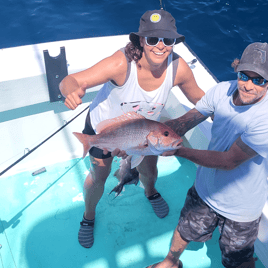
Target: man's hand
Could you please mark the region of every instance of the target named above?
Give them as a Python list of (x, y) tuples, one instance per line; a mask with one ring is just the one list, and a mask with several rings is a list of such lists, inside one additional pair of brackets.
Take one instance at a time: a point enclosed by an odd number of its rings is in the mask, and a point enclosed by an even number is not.
[(182, 146), (178, 146), (176, 150), (162, 152), (164, 153), (160, 154), (163, 156), (170, 156), (174, 155), (178, 156), (178, 151), (179, 153), (180, 148), (184, 147), (181, 145)]
[(78, 105), (82, 104), (82, 99), (86, 93), (87, 85), (85, 82), (83, 85), (71, 93), (67, 95), (65, 100), (65, 104), (69, 109), (73, 110), (77, 108), (78, 106)]

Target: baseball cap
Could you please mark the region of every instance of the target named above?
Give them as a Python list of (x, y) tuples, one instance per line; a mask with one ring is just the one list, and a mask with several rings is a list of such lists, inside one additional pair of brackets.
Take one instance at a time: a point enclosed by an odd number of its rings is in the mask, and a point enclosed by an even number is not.
[(129, 38), (134, 44), (140, 36), (145, 37), (151, 37), (172, 38), (176, 39), (175, 45), (176, 44), (182, 42), (184, 42), (185, 38), (185, 37), (177, 32), (176, 23), (174, 17), (168, 12), (162, 9), (158, 10), (150, 10), (144, 13), (141, 18), (140, 21), (139, 31), (130, 33)]
[(251, 44), (247, 46), (243, 53), (239, 63), (236, 69), (236, 71), (250, 71), (254, 72), (258, 74), (267, 80), (268, 80), (268, 44), (266, 43), (257, 42)]

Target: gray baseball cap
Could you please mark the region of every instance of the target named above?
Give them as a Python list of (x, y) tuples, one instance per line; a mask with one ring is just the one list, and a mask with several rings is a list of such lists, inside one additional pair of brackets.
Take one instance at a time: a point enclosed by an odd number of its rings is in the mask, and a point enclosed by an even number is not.
[(257, 42), (251, 44), (247, 46), (243, 53), (239, 63), (237, 67), (236, 71), (252, 71), (258, 74), (267, 80), (268, 80), (268, 43), (263, 43)]
[(135, 33), (135, 32), (130, 33), (129, 38), (134, 44), (136, 42), (139, 37), (140, 36), (145, 37), (149, 37), (172, 38), (176, 39), (176, 44), (182, 42), (184, 42), (185, 38), (184, 36), (178, 33), (177, 32), (176, 23), (174, 17), (168, 12), (162, 9), (158, 10), (150, 10), (144, 13), (141, 18), (140, 21), (139, 31)]

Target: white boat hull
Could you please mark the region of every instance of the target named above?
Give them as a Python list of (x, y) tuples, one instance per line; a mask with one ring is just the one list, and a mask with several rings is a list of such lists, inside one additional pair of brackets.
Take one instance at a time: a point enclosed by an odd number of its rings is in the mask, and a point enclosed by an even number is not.
[[(0, 172), (6, 168), (53, 133), (86, 107), (95, 96), (100, 86), (88, 89), (83, 103), (76, 111), (69, 111), (62, 103), (50, 103), (47, 85), (43, 55), (43, 50), (47, 50), (51, 56), (57, 56), (60, 52), (60, 47), (65, 46), (69, 74), (88, 68), (103, 58), (109, 56), (121, 47), (125, 46), (129, 40), (127, 35), (91, 38), (54, 42), (4, 49), (0, 50), (0, 130), (1, 150), (0, 159)], [(82, 148), (76, 138), (72, 135), (73, 131), (81, 132), (86, 116), (85, 112), (43, 145), (9, 170), (2, 176), (7, 176), (30, 169), (43, 167), (48, 165), (82, 156)], [(194, 107), (178, 88), (173, 88), (171, 93), (162, 119), (178, 117)], [(210, 129), (212, 123), (209, 119), (186, 134), (186, 138), (190, 146), (197, 149), (206, 149), (210, 138)], [(264, 265), (268, 268), (268, 201), (263, 211), (263, 216), (260, 227), (259, 236), (256, 242), (256, 253)], [(216, 79), (198, 59), (196, 63), (190, 65), (199, 86), (205, 91), (217, 83)], [(186, 45), (182, 43), (174, 47), (175, 52), (182, 56), (186, 62), (190, 62), (197, 57)]]

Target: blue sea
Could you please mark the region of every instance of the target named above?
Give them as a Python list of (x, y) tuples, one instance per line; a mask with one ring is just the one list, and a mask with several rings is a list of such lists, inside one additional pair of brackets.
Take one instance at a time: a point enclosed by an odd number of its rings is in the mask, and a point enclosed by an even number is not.
[(268, 0), (209, 0), (205, 1), (189, 0), (184, 1), (180, 0), (131, 0), (101, 0), (97, 1), (91, 0), (30, 0), (26, 1), (18, 0), (6, 0), (0, 2), (0, 48), (6, 48), (39, 43), (80, 38), (127, 34), (133, 31), (138, 31), (139, 19), (145, 11), (160, 8), (160, 4), (176, 18), (178, 32), (185, 35), (187, 43), (211, 71), (220, 81), (232, 79), (236, 77), (230, 65), (234, 58), (239, 58), (247, 45), (253, 42), (268, 42), (268, 22), (267, 18)]

